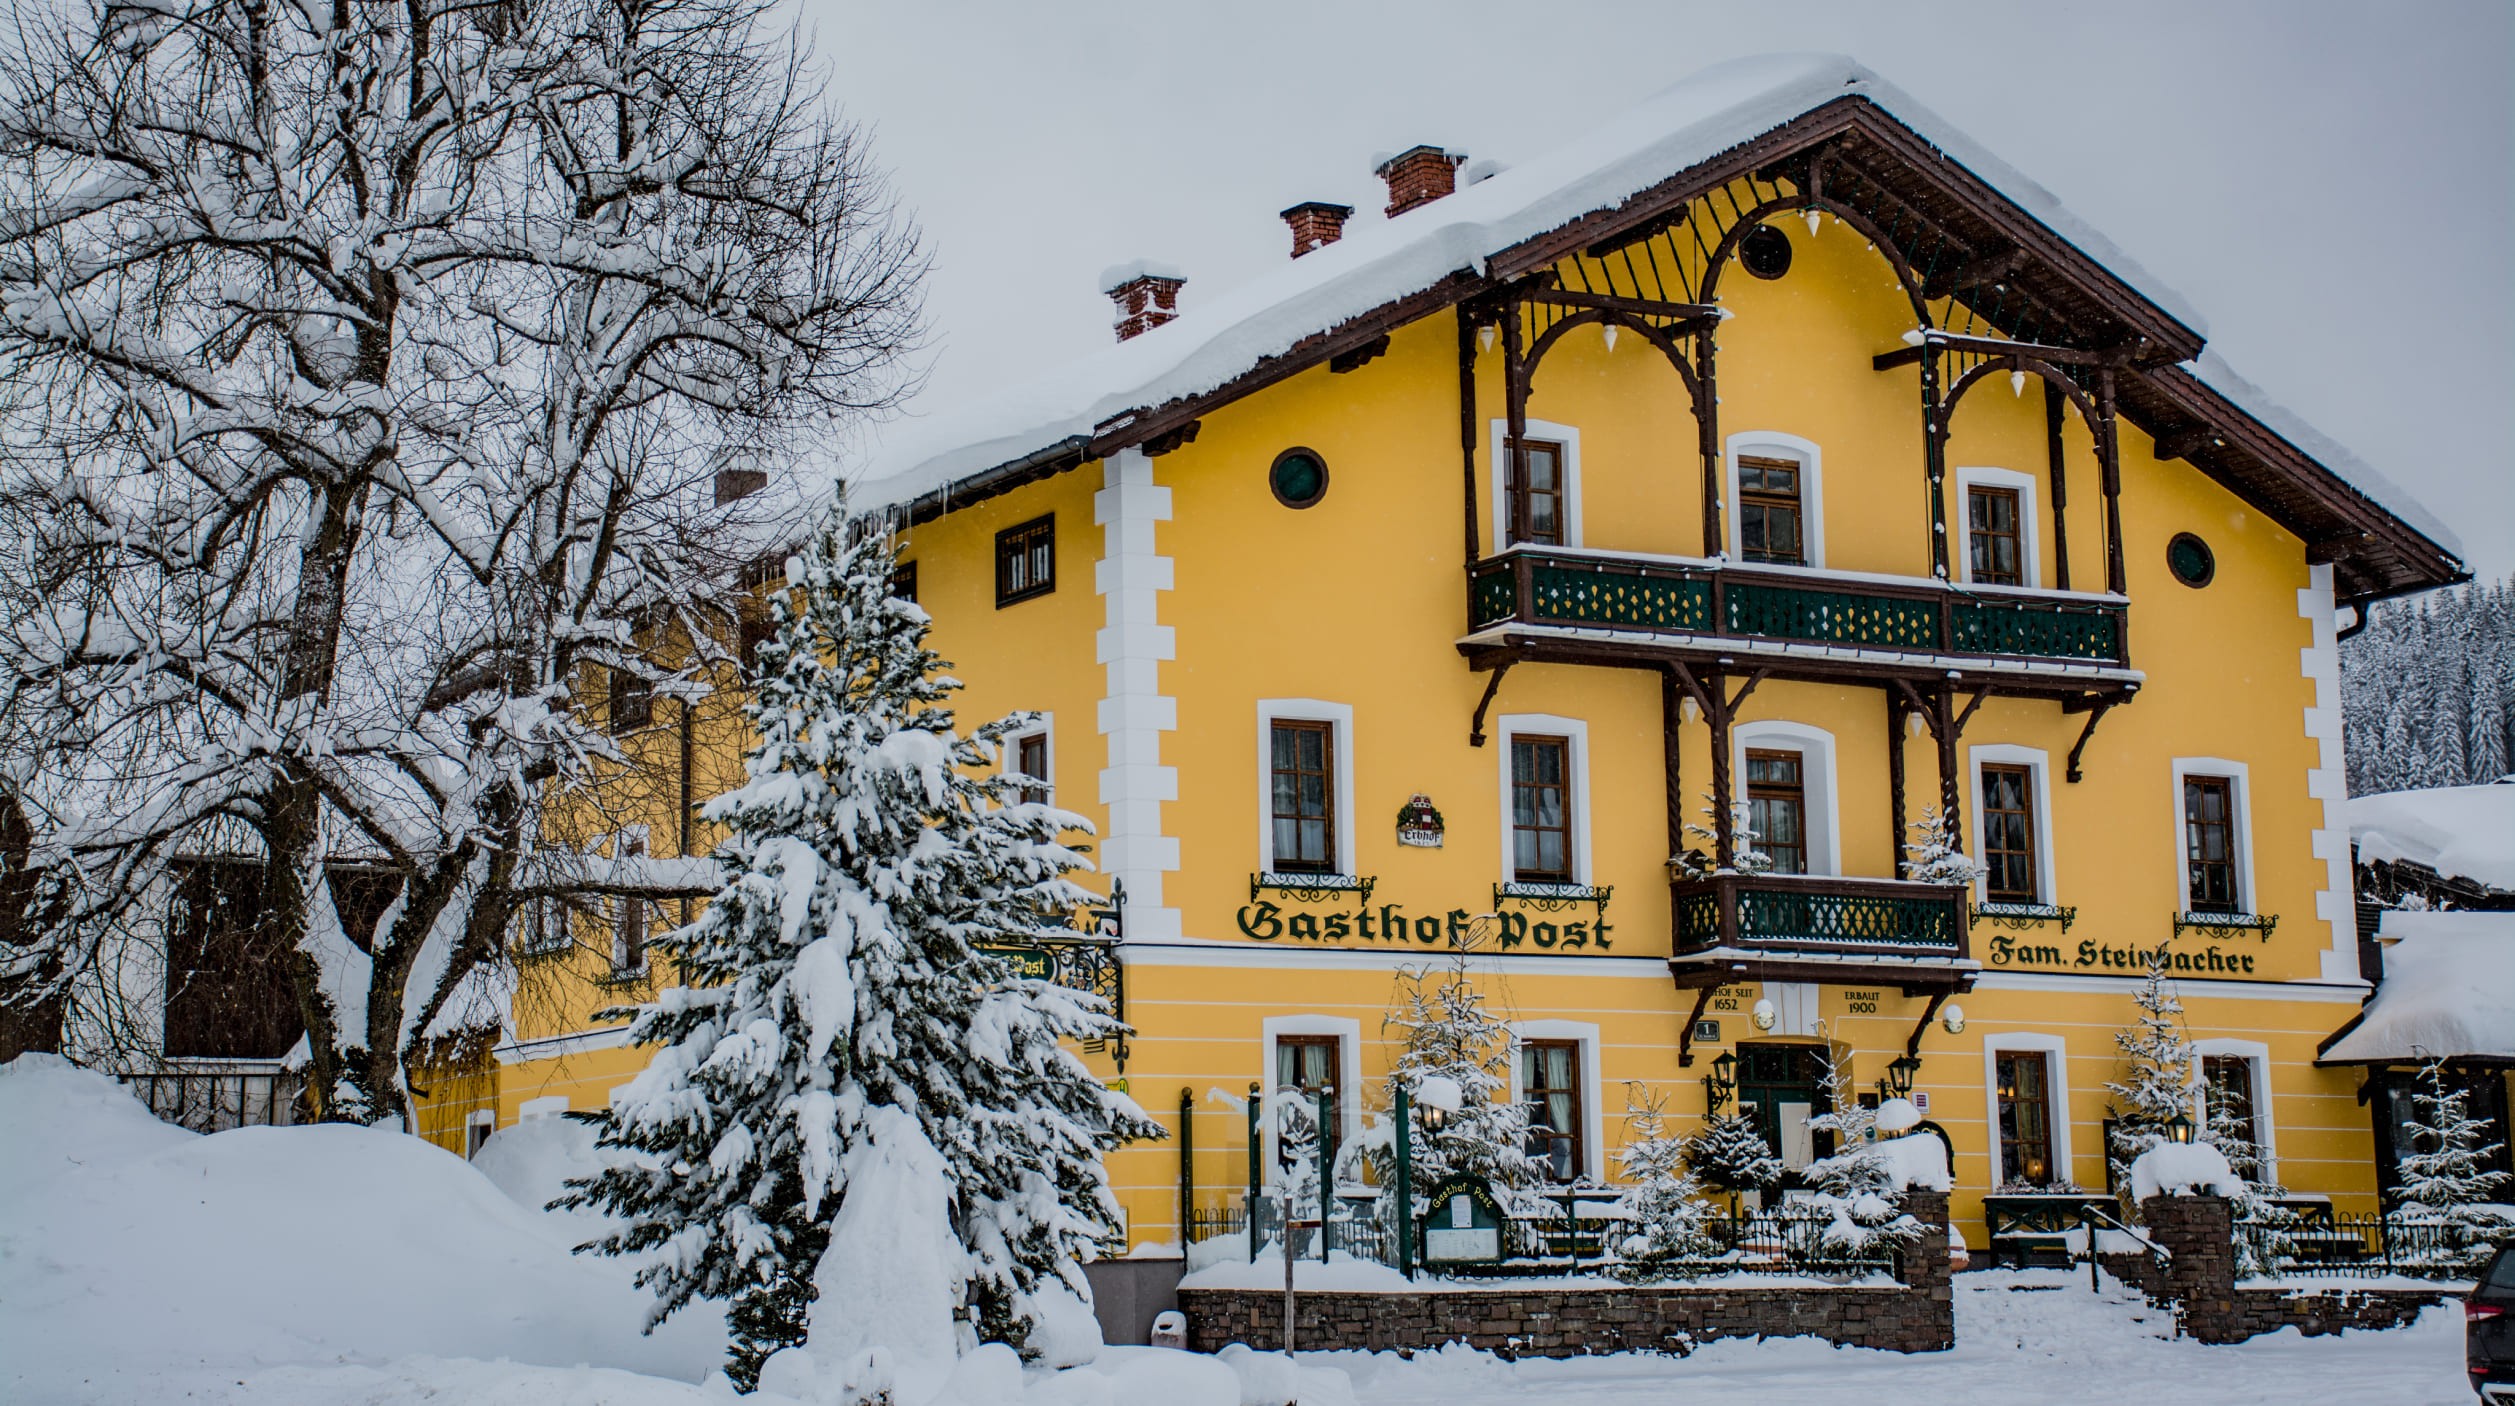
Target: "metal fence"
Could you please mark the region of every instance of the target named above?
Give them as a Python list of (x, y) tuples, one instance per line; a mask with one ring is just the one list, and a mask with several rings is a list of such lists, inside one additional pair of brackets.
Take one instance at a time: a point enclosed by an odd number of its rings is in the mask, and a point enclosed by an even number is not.
[(2394, 1275), (2441, 1279), (2471, 1278), (2494, 1250), (2494, 1243), (2470, 1237), (2455, 1226), (2406, 1218), (2397, 1212), (2383, 1215), (2333, 1216), (2291, 1223), (2241, 1222), (2234, 1227), (2246, 1261), (2261, 1274), (2284, 1277), (2369, 1278)]
[[(1857, 1251), (1829, 1241), (1830, 1217), (1799, 1213), (1788, 1203), (1754, 1213), (1708, 1215), (1702, 1225), (1704, 1243), (1698, 1254), (1650, 1264), (1652, 1277), (1683, 1278), (1730, 1274), (1791, 1275), (1836, 1278), (1899, 1274), (1901, 1255), (1890, 1241), (1878, 1240)], [(1639, 1227), (1620, 1213), (1620, 1198), (1612, 1194), (1569, 1192), (1522, 1197), (1502, 1222), (1502, 1260), (1490, 1265), (1444, 1266), (1442, 1272), (1479, 1276), (1538, 1277), (1639, 1271), (1625, 1260), (1624, 1249)], [(1394, 1232), (1371, 1198), (1342, 1201), (1327, 1224), (1325, 1250), (1394, 1267), (1398, 1259)], [(1246, 1199), (1230, 1206), (1191, 1210), (1188, 1237), (1192, 1244), (1249, 1229)], [(1255, 1202), (1258, 1246), (1279, 1243), (1281, 1208), (1276, 1197), (1262, 1196)], [(1317, 1221), (1305, 1219), (1295, 1224), (1292, 1236), (1295, 1258), (1322, 1258)]]
[(216, 1132), (244, 1126), (289, 1125), (299, 1121), (298, 1105), (304, 1090), (303, 1074), (273, 1066), (249, 1067), (170, 1067), (158, 1070), (120, 1075), (156, 1117), (200, 1133)]

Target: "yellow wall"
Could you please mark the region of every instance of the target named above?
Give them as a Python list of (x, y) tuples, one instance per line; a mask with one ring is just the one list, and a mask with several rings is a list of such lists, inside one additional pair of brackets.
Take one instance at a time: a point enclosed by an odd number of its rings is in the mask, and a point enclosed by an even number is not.
[[(1420, 916), (1487, 912), (1502, 871), (1501, 739), (1471, 747), (1468, 722), (1487, 679), (1462, 663), (1466, 512), (1461, 493), (1456, 322), (1445, 312), (1395, 332), (1387, 354), (1346, 375), (1314, 368), (1206, 416), (1195, 442), (1152, 462), (1173, 503), (1154, 540), (1175, 574), (1158, 607), (1176, 648), (1157, 676), (1178, 717), (1159, 745), (1179, 784), (1161, 819), (1181, 855), (1163, 890), (1185, 936), (1129, 952), (1130, 1091), (1167, 1125), (1192, 1096), (1200, 1202), (1218, 1205), (1246, 1178), (1241, 1114), (1226, 1102), (1263, 1077), (1262, 1022), (1299, 1014), (1355, 1021), (1372, 1088), (1394, 1054), (1380, 1033), (1399, 954), (1421, 961), (1425, 946), (1243, 937), (1260, 848), (1259, 699), (1310, 699), (1350, 706), (1355, 870), (1377, 880), (1373, 902)], [(2108, 713), (2086, 750), (2084, 781), (2063, 782), (2064, 761), (2087, 719), (2046, 701), (1992, 698), (1973, 716), (1963, 746), (2031, 746), (2046, 754), (2056, 901), (2077, 909), (2070, 928), (1973, 929), (1978, 958), (1999, 938), (2061, 948), (2150, 948), (2172, 937), (2181, 847), (2175, 757), (2224, 758), (2247, 767), (2255, 910), (2279, 915), (2275, 933), (2214, 939), (2255, 963), (2250, 984), (2183, 983), (2191, 1034), (2266, 1045), (2280, 1176), (2291, 1186), (2360, 1199), (2372, 1193), (2369, 1133), (2352, 1072), (2314, 1069), (2312, 1047), (2355, 1009), (2355, 988), (2320, 983), (2333, 933), (2315, 909), (2330, 870), (2313, 849), (2324, 806), (2306, 787), (2321, 754), (2305, 727), (2316, 690), (2300, 659), (2314, 637), (2299, 600), (2312, 581), (2298, 539), (2125, 426), (2121, 506), (2137, 699)], [(1718, 360), (1723, 435), (1778, 430), (1819, 444), (1826, 567), (1925, 578), (1931, 566), (1916, 369), (1872, 370), (1871, 356), (1901, 346), (1912, 311), (1886, 266), (1847, 226), (1788, 221), (1796, 267), (1775, 283), (1726, 272)], [(1691, 1069), (1677, 1066), (1677, 1033), (1694, 1000), (1665, 974), (1670, 942), (1659, 683), (1644, 671), (1524, 665), (1511, 671), (1492, 712), (1570, 717), (1586, 723), (1593, 882), (1612, 885), (1610, 947), (1504, 953), (1485, 977), (1494, 1005), (1515, 1017), (1596, 1024), (1605, 1161), (1621, 1146), (1626, 1081), (1665, 1092), (1681, 1121), (1700, 1116), (1708, 1058), (1753, 1033), (1743, 992)], [(1057, 801), (1102, 823), (1101, 630), (1097, 463), (957, 510), (905, 534), (940, 649), (956, 663), (964, 726), (1021, 707), (1054, 715)], [(1570, 333), (1538, 370), (1529, 414), (1580, 430), (1584, 545), (1634, 553), (1699, 555), (1701, 507), (1694, 416), (1675, 371), (1639, 337)], [(1990, 961), (1961, 1033), (1926, 1026), (1919, 1086), (1958, 1147), (1959, 1217), (1975, 1220), (1990, 1180), (1986, 1049), (2017, 1033), (2061, 1038), (2076, 1182), (2102, 1187), (2098, 1130), (2134, 983), (2125, 971), (2018, 977)], [(1739, 717), (1820, 727), (1834, 738), (1842, 873), (1891, 875), (1886, 697), (1879, 688), (1766, 681)], [(2035, 478), (2041, 587), (2056, 584), (2041, 386), (1990, 378), (1954, 416), (1947, 465), (2009, 468)], [(1821, 990), (1824, 1033), (1870, 1086), (1921, 1020), (1925, 999), (1856, 983)], [(500, 1116), (555, 1092), (589, 1108), (637, 1064), (616, 1046), (546, 1059), (510, 1050)], [(2104, 507), (2087, 426), (2075, 413), (2065, 423), (2072, 586), (2103, 589)], [(1059, 585), (1051, 596), (996, 608), (992, 540), (1003, 527), (1055, 513)], [(1112, 1163), (1139, 1242), (1176, 1239), (1176, 1143), (1129, 1148)], [(1501, 356), (1479, 355), (1475, 533), (1490, 550), (1490, 421), (1502, 415)], [(1332, 474), (1324, 501), (1298, 512), (1274, 500), (1265, 473), (1288, 445), (1317, 450)], [(1449, 827), (1439, 850), (1398, 846), (1394, 812), (1417, 791), (1433, 797)], [(2217, 553), (2216, 581), (2196, 592), (2167, 574), (2166, 541), (2198, 531)], [(1679, 734), (1688, 814), (1700, 813), (1710, 781), (1709, 731), (1698, 721)], [(1939, 792), (1932, 744), (1906, 738), (1909, 816), (1917, 821)], [(529, 1033), (555, 1036), (599, 1003), (589, 996)], [(1962, 556), (1963, 503), (1950, 474), (1951, 554)], [(1268, 896), (1282, 916), (1355, 909)]]

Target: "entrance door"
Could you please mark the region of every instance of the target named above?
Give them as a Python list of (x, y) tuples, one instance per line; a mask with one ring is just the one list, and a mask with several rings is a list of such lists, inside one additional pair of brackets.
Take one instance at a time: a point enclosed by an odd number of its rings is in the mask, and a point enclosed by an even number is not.
[(1738, 1098), (1742, 1112), (1755, 1120), (1760, 1132), (1794, 1177), (1824, 1152), (1808, 1125), (1810, 1119), (1831, 1110), (1824, 1083), (1824, 1063), (1818, 1046), (1791, 1044), (1748, 1044), (1739, 1046)]

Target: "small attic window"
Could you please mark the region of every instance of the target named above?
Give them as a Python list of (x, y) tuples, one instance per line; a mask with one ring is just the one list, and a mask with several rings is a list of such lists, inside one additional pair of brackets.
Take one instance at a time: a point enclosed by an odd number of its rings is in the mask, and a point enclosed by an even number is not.
[(1770, 225), (1760, 225), (1743, 239), (1739, 248), (1740, 262), (1749, 274), (1763, 280), (1778, 280), (1787, 273), (1792, 264), (1793, 250), (1789, 238), (1779, 229)]
[(1296, 447), (1283, 451), (1271, 465), (1268, 477), (1269, 487), (1278, 501), (1289, 508), (1302, 509), (1312, 506), (1323, 498), (1328, 482), (1328, 471), (1323, 459), (1312, 450)]
[(2196, 589), (2207, 586), (2214, 577), (2215, 565), (2214, 554), (2209, 546), (2195, 534), (2185, 532), (2174, 535), (2168, 546), (2167, 559), (2171, 573), (2183, 584)]

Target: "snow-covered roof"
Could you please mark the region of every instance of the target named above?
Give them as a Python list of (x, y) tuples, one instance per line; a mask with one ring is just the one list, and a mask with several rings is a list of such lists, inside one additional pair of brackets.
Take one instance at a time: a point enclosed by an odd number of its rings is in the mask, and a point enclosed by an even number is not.
[[(1890, 116), (2197, 338), (2207, 331), (2198, 311), (2044, 189), (1897, 87), (1845, 55), (1788, 53), (1737, 60), (1695, 73), (1577, 140), (1342, 239), (1216, 296), (1194, 298), (1176, 320), (996, 396), (934, 417), (894, 425), (850, 480), (849, 495), (858, 510), (911, 503), (993, 470), (1079, 459), (1094, 437), (1155, 409), (1215, 390), (1347, 322), (1431, 290), (1456, 273), (1484, 274), (1495, 256), (1632, 197), (1841, 98), (1858, 97)], [(2460, 556), (2455, 535), (2408, 494), (2205, 352), (2190, 367), (2199, 382), (2441, 548)], [(2454, 565), (2430, 561), (2413, 573), (2426, 576)]]
[(2383, 979), (2368, 1006), (2321, 1053), (2320, 1062), (2330, 1064), (2407, 1061), (2435, 1058), (2475, 1058), (2515, 1061), (2515, 912), (2391, 912), (2384, 914), (2381, 935), (2390, 940), (2383, 953)]
[(2348, 824), (2361, 861), (2408, 861), (2423, 865), (2444, 877), (2467, 879), (2497, 889), (2515, 891), (2515, 782), (2491, 785), (2410, 790), (2351, 798), (2347, 804)]
[(1791, 54), (1740, 59), (1698, 72), (1577, 140), (1288, 263), (1257, 279), (1186, 308), (1177, 320), (947, 417), (894, 428), (849, 491), (858, 509), (901, 503), (1101, 428), (1128, 415), (1217, 389), (1259, 363), (1341, 323), (1428, 289), (1458, 270), (1482, 271), (1491, 256), (1622, 201), (1836, 99), (1857, 95), (1893, 116), (2189, 330), (2206, 332), (2193, 308), (2045, 190), (1892, 84), (1845, 55)]

